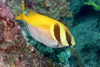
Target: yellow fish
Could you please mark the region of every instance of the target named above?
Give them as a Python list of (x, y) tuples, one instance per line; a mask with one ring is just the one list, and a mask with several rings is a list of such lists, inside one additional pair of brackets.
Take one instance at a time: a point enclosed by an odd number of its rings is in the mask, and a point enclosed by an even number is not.
[(24, 4), (23, 0), (22, 1), (22, 13), (15, 19), (18, 20), (22, 20), (22, 19), (26, 21), (27, 25), (27, 29), (31, 36), (37, 40), (45, 45), (46, 45), (53, 48), (61, 48), (62, 47), (75, 45), (75, 43), (74, 38), (70, 32), (67, 27), (58, 21), (56, 20), (43, 15), (38, 14), (34, 12), (31, 10), (30, 11), (28, 15), (29, 16), (25, 16), (24, 11)]

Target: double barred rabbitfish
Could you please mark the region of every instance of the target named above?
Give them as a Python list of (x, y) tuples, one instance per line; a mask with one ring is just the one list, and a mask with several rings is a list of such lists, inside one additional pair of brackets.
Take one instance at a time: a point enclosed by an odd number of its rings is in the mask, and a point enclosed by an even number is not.
[(58, 21), (49, 17), (36, 13), (32, 11), (32, 8), (28, 14), (28, 16), (25, 16), (24, 11), (24, 4), (23, 0), (22, 1), (22, 13), (15, 19), (18, 20), (22, 20), (22, 19), (26, 21), (27, 27), (27, 29), (31, 36), (37, 40), (38, 41), (44, 44), (45, 45), (46, 45), (53, 48), (61, 48), (62, 47), (75, 45), (75, 43), (74, 38), (70, 32), (67, 27)]

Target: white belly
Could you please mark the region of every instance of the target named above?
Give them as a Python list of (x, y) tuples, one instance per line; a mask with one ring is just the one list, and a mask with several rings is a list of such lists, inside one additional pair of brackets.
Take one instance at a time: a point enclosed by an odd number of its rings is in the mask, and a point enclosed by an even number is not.
[[(27, 29), (30, 34), (34, 38), (38, 41), (50, 47), (57, 48), (59, 47), (59, 44), (54, 40), (52, 36), (50, 36), (51, 34), (45, 34), (45, 30), (42, 29), (40, 29), (34, 26), (31, 26), (30, 24), (27, 23)], [(46, 33), (47, 33), (47, 32)], [(50, 37), (49, 36), (50, 36)], [(52, 37), (52, 38), (51, 37)]]

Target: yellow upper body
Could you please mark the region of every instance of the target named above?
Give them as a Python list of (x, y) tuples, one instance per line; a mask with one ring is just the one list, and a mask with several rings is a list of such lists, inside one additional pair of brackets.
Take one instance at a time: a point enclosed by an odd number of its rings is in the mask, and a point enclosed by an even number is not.
[(71, 45), (75, 45), (74, 37), (73, 37), (67, 27), (58, 21), (56, 20), (43, 15), (38, 14), (34, 12), (31, 10), (26, 18), (26, 15), (25, 17), (24, 10), (24, 4), (22, 0), (22, 12), (23, 10), (22, 14), (21, 14), (15, 19), (17, 20), (21, 20), (22, 19), (26, 21), (27, 22), (27, 26), (28, 30), (32, 37), (33, 37), (40, 42), (50, 47), (57, 48)]

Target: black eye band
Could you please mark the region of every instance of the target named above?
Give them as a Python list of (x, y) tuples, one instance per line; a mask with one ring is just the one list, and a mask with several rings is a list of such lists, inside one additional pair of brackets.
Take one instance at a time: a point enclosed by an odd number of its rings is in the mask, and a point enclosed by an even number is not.
[(68, 32), (67, 31), (66, 29), (66, 39), (70, 47), (71, 46), (72, 46), (71, 42), (71, 38)]
[(72, 46), (70, 38), (67, 38), (67, 43), (68, 41), (69, 46)]

